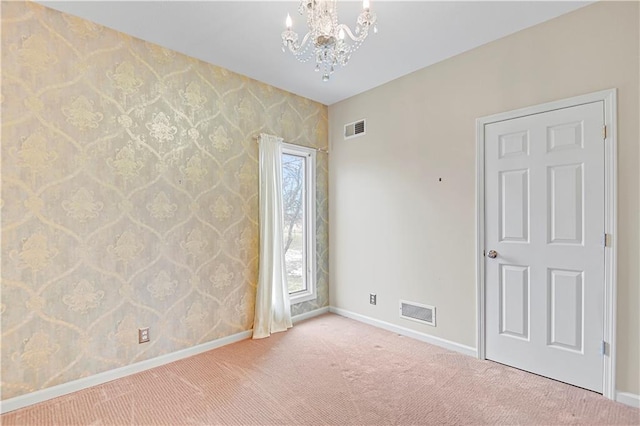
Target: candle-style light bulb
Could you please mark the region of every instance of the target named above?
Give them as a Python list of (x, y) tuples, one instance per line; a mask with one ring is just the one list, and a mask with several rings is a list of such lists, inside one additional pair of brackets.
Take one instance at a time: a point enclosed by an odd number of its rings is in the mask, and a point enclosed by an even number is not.
[(287, 14), (286, 22), (286, 26), (288, 30), (291, 30), (292, 26), (292, 20), (289, 14)]
[(345, 36), (345, 32), (343, 28), (340, 28), (338, 36), (340, 40), (344, 40)]
[(363, 0), (363, 9), (367, 10), (371, 7), (370, 6), (369, 0)]

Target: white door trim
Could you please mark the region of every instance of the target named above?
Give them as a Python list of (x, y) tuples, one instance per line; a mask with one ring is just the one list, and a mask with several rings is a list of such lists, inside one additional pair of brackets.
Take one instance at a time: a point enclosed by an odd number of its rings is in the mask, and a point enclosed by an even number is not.
[(485, 150), (484, 129), (486, 125), (497, 122), (599, 101), (604, 101), (604, 120), (607, 130), (605, 146), (605, 232), (611, 236), (609, 244), (605, 249), (604, 330), (604, 341), (607, 342), (603, 365), (603, 395), (611, 400), (615, 399), (616, 347), (616, 326), (617, 250), (617, 219), (617, 107), (616, 88), (602, 91), (483, 117), (476, 119), (476, 290), (477, 312), (477, 350), (479, 359), (485, 359), (485, 281), (484, 258), (485, 226), (484, 209), (485, 187), (484, 154)]

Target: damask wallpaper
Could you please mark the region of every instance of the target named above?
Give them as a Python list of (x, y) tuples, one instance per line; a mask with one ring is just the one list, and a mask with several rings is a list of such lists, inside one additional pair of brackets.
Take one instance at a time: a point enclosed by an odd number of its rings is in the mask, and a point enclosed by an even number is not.
[[(4, 1), (2, 7), (1, 255), (1, 326), (2, 396), (3, 400), (251, 329), (258, 267), (258, 148), (253, 136), (263, 131), (306, 146), (327, 148), (327, 107), (222, 69), (33, 3)], [(318, 300), (294, 306), (293, 315), (328, 305), (327, 256), (327, 156), (319, 152), (317, 164), (317, 224)], [(137, 344), (137, 328), (150, 326), (151, 343)]]

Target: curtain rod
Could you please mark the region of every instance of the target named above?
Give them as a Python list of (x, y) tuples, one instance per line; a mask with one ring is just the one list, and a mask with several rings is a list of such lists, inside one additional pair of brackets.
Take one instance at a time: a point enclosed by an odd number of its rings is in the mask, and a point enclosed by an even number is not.
[[(298, 144), (291, 143), (289, 142), (284, 142), (290, 145), (294, 145), (306, 148), (315, 150), (316, 151), (324, 153), (329, 154), (329, 151), (327, 149), (311, 147), (306, 146)], [(259, 142), (259, 139), (260, 137), (256, 135), (254, 135), (253, 138), (256, 142)]]

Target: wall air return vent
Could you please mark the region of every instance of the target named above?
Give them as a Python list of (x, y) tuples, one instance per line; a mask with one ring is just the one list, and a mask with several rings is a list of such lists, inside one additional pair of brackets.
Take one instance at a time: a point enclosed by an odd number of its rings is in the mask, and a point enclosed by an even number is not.
[(355, 122), (351, 123), (345, 125), (344, 136), (345, 140), (349, 139), (366, 134), (366, 120), (362, 119)]
[(434, 326), (436, 325), (436, 311), (435, 307), (401, 300), (400, 303), (400, 317), (406, 319)]

